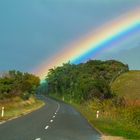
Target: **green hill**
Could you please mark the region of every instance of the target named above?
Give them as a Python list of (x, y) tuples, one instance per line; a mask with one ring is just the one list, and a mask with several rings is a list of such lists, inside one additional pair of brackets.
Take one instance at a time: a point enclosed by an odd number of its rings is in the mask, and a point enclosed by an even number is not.
[(112, 83), (112, 87), (111, 88), (113, 92), (122, 97), (124, 97), (129, 100), (134, 100), (138, 102), (140, 101), (140, 71), (131, 71), (127, 72), (121, 75)]

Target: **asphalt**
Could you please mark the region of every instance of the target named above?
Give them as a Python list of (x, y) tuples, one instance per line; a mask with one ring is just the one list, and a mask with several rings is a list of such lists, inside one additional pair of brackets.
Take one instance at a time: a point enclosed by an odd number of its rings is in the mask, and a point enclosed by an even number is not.
[(12, 120), (0, 125), (0, 140), (100, 140), (101, 135), (92, 127), (90, 125), (84, 117), (76, 110), (71, 106), (63, 102), (59, 101), (49, 98), (45, 98), (43, 97), (44, 102), (45, 101), (46, 105), (40, 109), (26, 115), (13, 120)]

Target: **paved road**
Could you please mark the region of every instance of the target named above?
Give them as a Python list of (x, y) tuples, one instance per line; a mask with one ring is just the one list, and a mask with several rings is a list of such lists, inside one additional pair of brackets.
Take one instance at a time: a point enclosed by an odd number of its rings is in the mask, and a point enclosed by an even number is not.
[(100, 135), (97, 131), (92, 128), (79, 112), (77, 112), (74, 108), (67, 104), (49, 98), (43, 99), (46, 103), (46, 105), (40, 109), (29, 114), (16, 119), (5, 123), (0, 125), (0, 140), (100, 140)]

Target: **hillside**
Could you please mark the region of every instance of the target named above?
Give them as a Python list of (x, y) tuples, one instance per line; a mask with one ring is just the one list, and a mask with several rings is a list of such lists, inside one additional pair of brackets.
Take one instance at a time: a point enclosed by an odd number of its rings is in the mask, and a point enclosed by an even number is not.
[(111, 86), (112, 91), (118, 95), (119, 96), (124, 97), (128, 100), (132, 100), (138, 103), (140, 100), (140, 71), (130, 71), (121, 75), (112, 83), (112, 88)]

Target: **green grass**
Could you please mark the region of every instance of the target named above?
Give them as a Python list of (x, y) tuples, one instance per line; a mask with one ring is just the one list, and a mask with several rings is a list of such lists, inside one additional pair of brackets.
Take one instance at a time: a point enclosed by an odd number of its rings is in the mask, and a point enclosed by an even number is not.
[(74, 104), (74, 105), (85, 117), (93, 127), (97, 128), (100, 132), (104, 134), (104, 135), (117, 136), (123, 137), (127, 139), (139, 140), (140, 138), (140, 133), (139, 129), (134, 126), (131, 126), (127, 124), (128, 123), (124, 121), (123, 118), (119, 118), (115, 117), (113, 118), (108, 116), (108, 117), (104, 115), (101, 112), (101, 114), (97, 120), (96, 115), (96, 111), (95, 111), (92, 109), (87, 105), (82, 105)]
[(1, 117), (0, 115), (0, 121), (9, 120), (7, 119), (12, 119), (12, 118), (20, 116), (33, 111), (43, 106), (44, 104), (45, 103), (41, 101), (36, 99), (36, 98), (32, 96), (33, 97), (28, 98), (30, 99), (25, 101), (18, 97), (17, 97), (10, 99), (2, 101), (0, 101), (0, 114), (1, 112), (1, 108), (4, 107), (5, 107), (5, 110), (4, 117)]
[(133, 99), (134, 100), (140, 100), (140, 71), (130, 71), (126, 73), (125, 73), (120, 76), (112, 83), (111, 88), (113, 92), (122, 97), (124, 97), (131, 100)]

